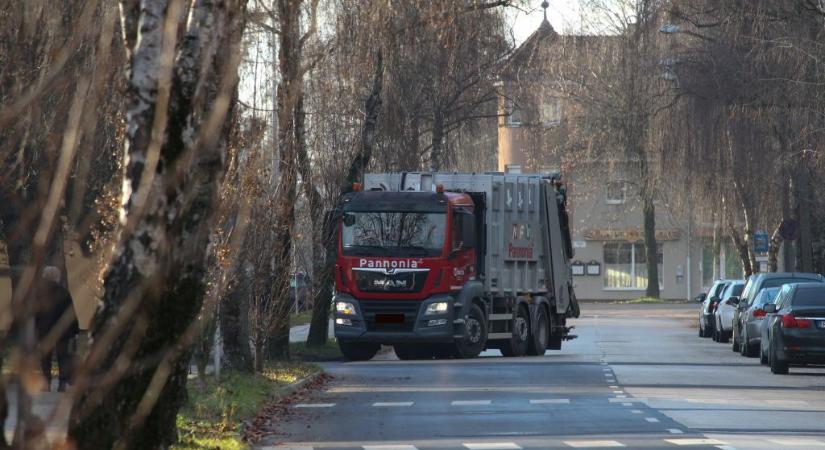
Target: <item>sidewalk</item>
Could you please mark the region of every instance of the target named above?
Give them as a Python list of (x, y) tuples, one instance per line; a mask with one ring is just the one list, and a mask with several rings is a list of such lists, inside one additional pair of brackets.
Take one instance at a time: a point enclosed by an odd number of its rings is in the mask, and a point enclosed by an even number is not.
[[(290, 342), (307, 342), (308, 336), (310, 326), (308, 323), (303, 325), (298, 325), (290, 328)], [(328, 337), (333, 339), (334, 335), (334, 323), (332, 319), (330, 319), (328, 329)]]

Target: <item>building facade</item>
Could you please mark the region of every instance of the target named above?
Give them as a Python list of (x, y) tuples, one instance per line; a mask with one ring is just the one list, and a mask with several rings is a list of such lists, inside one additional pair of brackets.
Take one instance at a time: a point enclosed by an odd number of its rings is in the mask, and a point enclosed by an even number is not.
[[(632, 177), (631, 162), (618, 157), (622, 151), (589, 152), (587, 146), (610, 146), (610, 140), (588, 141), (587, 130), (583, 129), (583, 109), (577, 101), (564, 94), (564, 84), (571, 80), (586, 81), (588, 58), (616, 48), (616, 37), (558, 35), (546, 19), (536, 31), (518, 48), (499, 74), (498, 171), (544, 172), (560, 171), (567, 186), (574, 252), (573, 272), (577, 296), (581, 299), (600, 300), (628, 300), (644, 296), (648, 281), (643, 234), (643, 216), (639, 182)], [(658, 244), (658, 266), (661, 297), (667, 299), (688, 299), (705, 290), (719, 273), (732, 277), (742, 277), (742, 270), (732, 249), (722, 250), (722, 270), (714, 271), (711, 226), (693, 223), (689, 206), (671, 207), (664, 196), (656, 202), (656, 237)], [(665, 186), (677, 190), (679, 186)]]

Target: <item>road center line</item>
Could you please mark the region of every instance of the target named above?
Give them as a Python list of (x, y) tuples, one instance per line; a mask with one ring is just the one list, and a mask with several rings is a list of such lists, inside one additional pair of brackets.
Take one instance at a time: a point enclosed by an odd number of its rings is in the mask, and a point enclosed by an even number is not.
[(531, 399), (529, 404), (568, 404), (570, 403), (570, 399)]
[(470, 450), (521, 450), (522, 447), (514, 443), (464, 443), (463, 446)]
[(415, 403), (413, 402), (376, 402), (371, 405), (374, 407), (407, 407), (411, 406)]
[(613, 440), (582, 440), (580, 441), (564, 441), (564, 444), (570, 447), (577, 448), (592, 448), (615, 447), (625, 447), (625, 445), (617, 441)]
[(297, 404), (292, 407), (296, 408), (330, 408), (335, 406), (337, 404), (333, 403), (317, 403), (313, 404)]
[(490, 405), (492, 401), (490, 400), (466, 400), (464, 401), (452, 401), (451, 404), (453, 406), (463, 406), (484, 405)]
[(646, 421), (652, 423), (658, 423), (659, 421), (659, 419), (650, 417), (645, 418)]

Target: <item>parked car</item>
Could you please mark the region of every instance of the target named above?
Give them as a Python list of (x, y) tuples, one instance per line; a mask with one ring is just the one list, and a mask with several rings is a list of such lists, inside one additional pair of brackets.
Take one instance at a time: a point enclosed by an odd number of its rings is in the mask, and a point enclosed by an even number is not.
[(762, 351), (766, 356), (772, 372), (776, 374), (787, 374), (791, 365), (825, 364), (825, 285), (821, 283), (799, 283), (799, 284), (783, 286), (778, 296), (776, 304), (765, 305), (768, 313), (768, 323), (763, 332), (763, 340), (766, 344)]
[(733, 314), (737, 306), (739, 297), (744, 289), (745, 284), (745, 280), (736, 280), (728, 284), (720, 296), (720, 300), (714, 314), (715, 322), (713, 340), (717, 342), (727, 343), (732, 333), (732, 326)]
[[(744, 326), (748, 314), (753, 312), (752, 306), (759, 292), (766, 288), (779, 287), (785, 284), (795, 284), (807, 282), (825, 283), (825, 279), (822, 275), (810, 273), (797, 273), (778, 272), (774, 273), (762, 273), (751, 276), (746, 285), (734, 313), (733, 324), (733, 344), (732, 349), (739, 352), (744, 356), (753, 357), (757, 356), (761, 335), (750, 334), (746, 336), (742, 336), (748, 331)], [(757, 332), (753, 328), (751, 332)]]
[(715, 321), (714, 316), (715, 310), (718, 304), (721, 295), (725, 287), (734, 280), (726, 280), (720, 279), (713, 283), (707, 294), (703, 293), (696, 297), (696, 301), (702, 303), (699, 319), (699, 337), (711, 337), (713, 333)]
[(740, 354), (750, 357), (755, 356), (761, 339), (761, 331), (764, 319), (766, 316), (765, 305), (773, 303), (780, 289), (779, 287), (772, 287), (768, 288), (763, 288), (756, 296), (747, 310), (741, 312), (739, 316), (741, 333)]

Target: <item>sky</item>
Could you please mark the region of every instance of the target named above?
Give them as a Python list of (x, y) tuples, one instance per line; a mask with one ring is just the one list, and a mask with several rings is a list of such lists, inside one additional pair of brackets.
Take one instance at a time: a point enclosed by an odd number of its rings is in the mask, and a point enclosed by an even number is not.
[[(537, 29), (543, 19), (541, 0), (529, 0), (529, 4), (521, 11), (510, 7), (507, 15), (512, 25), (514, 38), (518, 46), (525, 40)], [(557, 32), (565, 34), (572, 30), (580, 29), (580, 19), (581, 11), (580, 0), (549, 0), (549, 7), (547, 11), (548, 20)]]

